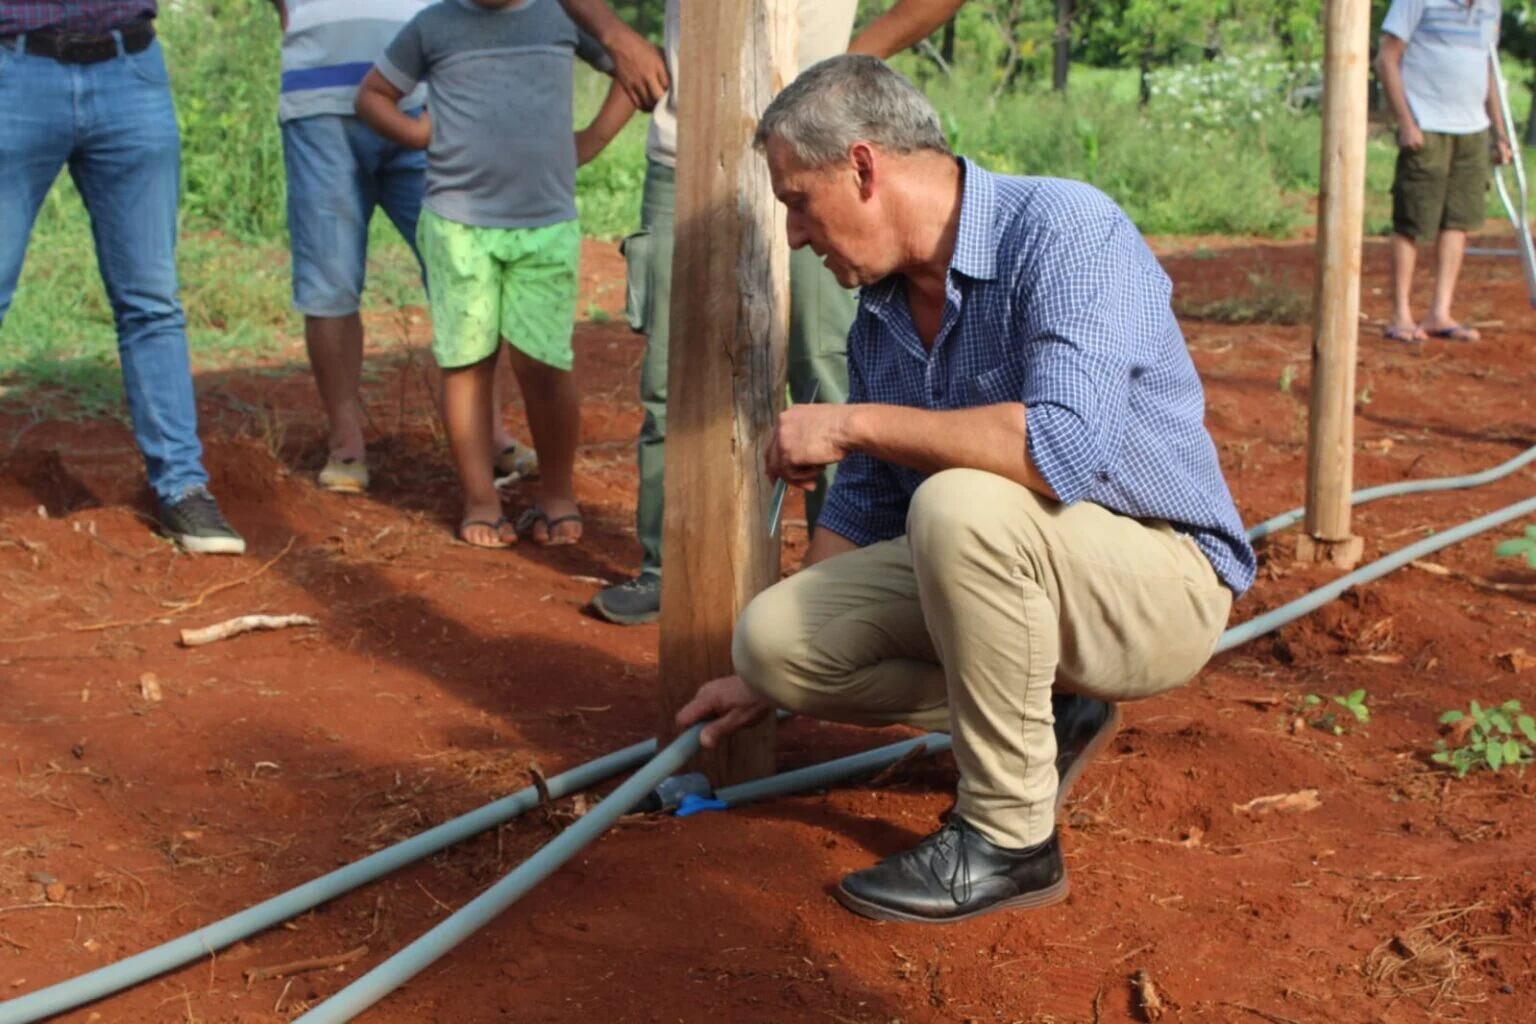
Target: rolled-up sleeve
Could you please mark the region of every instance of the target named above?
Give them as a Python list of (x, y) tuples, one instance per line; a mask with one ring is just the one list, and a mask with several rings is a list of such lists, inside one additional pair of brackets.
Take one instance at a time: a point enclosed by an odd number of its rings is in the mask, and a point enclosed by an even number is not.
[(1155, 330), (1159, 325), (1147, 321), (1143, 261), (1136, 258), (1143, 243), (1127, 218), (1116, 215), (1086, 226), (1070, 237), (1059, 234), (1046, 240), (1032, 260), (1043, 271), (1023, 277), (1026, 283), (1019, 297), (1028, 313), (1021, 345), (1022, 401), (1026, 408), (1026, 445), (1034, 465), (1062, 503), (1070, 504), (1085, 497), (1097, 483), (1108, 481), (1124, 439), (1130, 397), (1129, 332)]
[[(825, 528), (860, 546), (894, 538), (905, 532), (907, 497), (888, 465), (863, 453), (852, 453), (841, 462), (817, 521), (817, 529)], [(866, 343), (867, 319), (861, 314), (855, 321), (848, 340), (849, 404), (864, 403), (871, 399), (861, 364)]]

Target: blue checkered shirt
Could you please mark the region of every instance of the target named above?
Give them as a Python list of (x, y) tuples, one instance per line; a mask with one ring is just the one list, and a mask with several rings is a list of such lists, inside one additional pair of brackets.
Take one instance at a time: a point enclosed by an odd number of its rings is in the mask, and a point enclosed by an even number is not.
[(123, 28), (142, 17), (153, 17), (158, 9), (155, 0), (0, 0), (0, 37), (45, 30), (54, 30), (77, 33), (100, 34)]
[[(1171, 282), (1131, 221), (1109, 198), (1089, 185), (1055, 179), (1002, 177), (965, 160), (961, 218), (946, 283), (947, 304), (932, 350), (924, 349), (906, 304), (904, 281), (895, 275), (864, 289), (848, 341), (850, 401), (947, 410), (1010, 402), (1026, 405), (1026, 447), (1040, 474), (1066, 505), (1085, 500), (1134, 518), (1164, 520), (1193, 538), (1224, 583), (1237, 595), (1251, 586), (1257, 564), (1222, 474), (1214, 444), (1204, 426), (1203, 389), (1170, 306)], [(903, 535), (908, 504), (926, 474), (855, 452), (842, 462), (817, 524), (861, 545)]]

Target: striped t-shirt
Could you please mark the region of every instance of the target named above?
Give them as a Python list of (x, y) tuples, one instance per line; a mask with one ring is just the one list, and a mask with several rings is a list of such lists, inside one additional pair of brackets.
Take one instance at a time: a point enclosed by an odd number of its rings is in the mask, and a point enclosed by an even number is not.
[[(402, 27), (431, 0), (287, 0), (289, 23), (282, 42), (279, 118), (284, 121), (319, 115), (352, 115), (358, 85)], [(420, 106), (426, 92), (422, 87), (401, 102), (402, 109)]]

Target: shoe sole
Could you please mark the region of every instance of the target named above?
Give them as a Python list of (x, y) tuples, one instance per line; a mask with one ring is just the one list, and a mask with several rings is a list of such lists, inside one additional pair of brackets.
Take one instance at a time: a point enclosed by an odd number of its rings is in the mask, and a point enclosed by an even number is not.
[(199, 554), (225, 554), (240, 555), (246, 552), (246, 545), (244, 539), (232, 538), (204, 538), (172, 534), (171, 538), (187, 552)]
[(319, 488), (330, 493), (353, 495), (365, 494), (367, 488), (367, 483), (347, 482), (330, 482), (320, 481)]
[(957, 923), (987, 914), (1005, 910), (1025, 910), (1038, 909), (1058, 903), (1066, 899), (1070, 890), (1068, 877), (1064, 873), (1060, 880), (1047, 888), (1024, 894), (965, 913), (943, 918), (930, 918), (881, 906), (851, 894), (840, 884), (835, 891), (835, 897), (848, 909), (871, 920), (905, 923), (940, 925)]
[(1118, 732), (1122, 721), (1122, 713), (1117, 703), (1109, 702), (1110, 714), (1104, 725), (1085, 746), (1082, 752), (1072, 763), (1065, 774), (1059, 778), (1055, 805), (1056, 815), (1058, 819), (1066, 803), (1071, 790), (1089, 764)]
[(589, 602), (594, 612), (602, 619), (613, 624), (626, 625), (635, 625), (648, 624), (656, 621), (659, 617), (659, 611), (627, 615), (610, 610), (597, 598)]

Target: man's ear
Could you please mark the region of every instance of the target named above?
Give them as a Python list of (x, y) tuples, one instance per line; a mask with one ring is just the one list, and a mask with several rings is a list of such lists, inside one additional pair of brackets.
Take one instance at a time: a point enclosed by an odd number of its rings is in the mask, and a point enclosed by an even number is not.
[(857, 142), (849, 149), (849, 156), (855, 175), (861, 199), (866, 201), (872, 197), (876, 182), (876, 153), (867, 142)]

